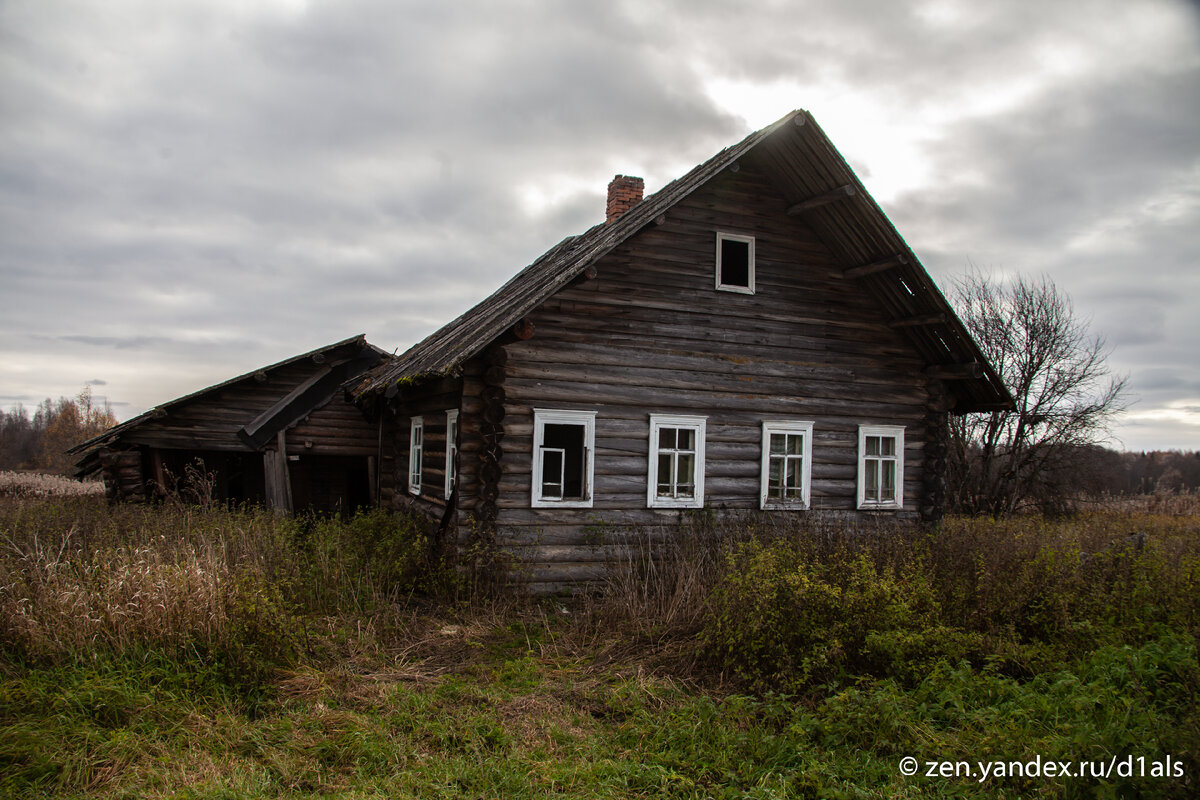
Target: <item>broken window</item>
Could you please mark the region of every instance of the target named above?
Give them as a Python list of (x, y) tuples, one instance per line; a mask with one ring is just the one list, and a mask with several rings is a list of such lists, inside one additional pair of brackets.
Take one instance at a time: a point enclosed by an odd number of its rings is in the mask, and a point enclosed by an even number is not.
[(592, 507), (591, 483), (593, 473), (592, 452), (594, 445), (595, 411), (535, 410), (534, 450), (532, 503), (534, 507), (553, 506)]

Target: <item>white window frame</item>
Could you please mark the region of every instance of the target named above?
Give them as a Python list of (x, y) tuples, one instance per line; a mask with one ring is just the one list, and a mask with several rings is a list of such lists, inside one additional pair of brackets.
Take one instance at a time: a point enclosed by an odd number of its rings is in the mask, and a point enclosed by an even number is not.
[[(904, 426), (887, 425), (859, 425), (858, 446), (857, 507), (863, 510), (899, 510), (903, 508), (904, 492), (904, 460), (905, 430)], [(894, 500), (867, 500), (866, 495), (866, 476), (868, 459), (881, 463), (888, 461), (895, 462), (896, 482), (896, 495)], [(886, 457), (878, 456), (868, 457), (866, 445), (868, 437), (889, 437), (895, 439), (895, 455)]]
[[(751, 295), (755, 294), (755, 237), (727, 232), (716, 232), (716, 253), (715, 286), (717, 290)], [(728, 285), (722, 283), (722, 243), (726, 240), (741, 242), (748, 244), (748, 286)]]
[(446, 410), (446, 454), (444, 488), (444, 498), (449, 499), (453, 493), (457, 476), (457, 457), (458, 453), (457, 434), (459, 411), (455, 409)]
[[(706, 416), (650, 414), (649, 452), (647, 480), (647, 508), (702, 508), (704, 503), (705, 446), (706, 436)], [(660, 497), (657, 492), (658, 478), (659, 432), (663, 428), (689, 429), (695, 432), (694, 471), (693, 482), (694, 486), (693, 497)]]
[[(809, 421), (781, 420), (763, 420), (762, 425), (762, 441), (760, 491), (760, 509), (770, 509), (807, 510), (810, 506), (813, 422)], [(798, 457), (801, 461), (801, 497), (793, 499), (783, 498), (779, 499), (769, 497), (770, 486), (769, 481), (771, 460), (770, 443), (771, 435), (798, 435), (803, 437), (801, 452)], [(797, 456), (784, 455), (783, 460), (785, 464)]]
[[(574, 508), (591, 508), (593, 504), (595, 429), (596, 411), (585, 411), (535, 408), (532, 465), (531, 506), (535, 508), (563, 507)], [(584, 427), (584, 473), (585, 489), (583, 498), (547, 498), (542, 496), (543, 476), (543, 460), (540, 455), (543, 450), (545, 428), (546, 424), (564, 424)]]
[(420, 495), (423, 472), (424, 427), (424, 418), (419, 416), (410, 418), (410, 427), (409, 457), (408, 480), (408, 493), (415, 495)]

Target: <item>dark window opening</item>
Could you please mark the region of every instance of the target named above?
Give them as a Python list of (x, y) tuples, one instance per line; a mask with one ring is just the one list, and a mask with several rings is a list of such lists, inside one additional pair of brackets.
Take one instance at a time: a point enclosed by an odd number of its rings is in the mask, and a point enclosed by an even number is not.
[(744, 288), (750, 288), (750, 248), (748, 242), (726, 239), (721, 239), (721, 265), (720, 284), (724, 286)]
[(549, 423), (544, 426), (542, 446), (542, 497), (547, 500), (586, 499), (585, 477), (586, 473), (586, 427), (582, 425)]

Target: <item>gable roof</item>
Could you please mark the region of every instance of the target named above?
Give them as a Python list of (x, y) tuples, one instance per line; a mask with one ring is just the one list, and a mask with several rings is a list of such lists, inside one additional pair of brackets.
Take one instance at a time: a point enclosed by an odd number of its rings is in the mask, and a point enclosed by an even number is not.
[(302, 383), (273, 406), (246, 423), (237, 433), (248, 450), (258, 449), (275, 431), (288, 426), (333, 395), (336, 390), (357, 379), (366, 371), (388, 357), (384, 351), (367, 342), (363, 333), (246, 373), (156, 406), (69, 449), (69, 454), (83, 454), (77, 462), (76, 474), (85, 474), (96, 467), (95, 452), (140, 427), (168, 415), (170, 411), (243, 382), (260, 380), (283, 368), (309, 360), (317, 364), (332, 363), (314, 371), (313, 377)]
[(798, 109), (719, 153), (640, 202), (611, 223), (597, 225), (580, 235), (567, 237), (478, 304), (391, 361), (372, 370), (353, 392), (361, 398), (369, 393), (395, 394), (399, 382), (427, 376), (455, 374), (463, 363), (580, 275), (585, 269), (665, 214), (669, 209), (727, 168), (735, 168), (740, 158), (755, 158), (789, 203), (789, 215), (800, 215), (843, 265), (844, 278), (860, 281), (889, 317), (888, 324), (904, 333), (927, 363), (927, 375), (951, 380), (950, 389), (957, 399), (956, 412), (979, 411), (1010, 407), (1012, 401), (1006, 387), (909, 247), (808, 112)]

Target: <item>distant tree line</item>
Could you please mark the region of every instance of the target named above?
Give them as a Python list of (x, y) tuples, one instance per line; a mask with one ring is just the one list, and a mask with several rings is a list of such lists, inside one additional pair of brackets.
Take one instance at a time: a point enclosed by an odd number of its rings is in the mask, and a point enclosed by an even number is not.
[(56, 401), (47, 398), (38, 405), (32, 415), (21, 405), (0, 415), (0, 470), (33, 470), (61, 474), (70, 474), (74, 459), (66, 450), (97, 435), (118, 422), (108, 402), (97, 403), (88, 387), (73, 398), (61, 397)]
[(1093, 448), (1081, 454), (1080, 465), (1083, 471), (1084, 489), (1093, 493), (1118, 494), (1154, 494), (1192, 492), (1200, 490), (1200, 452), (1170, 451), (1118, 452), (1104, 448)]

